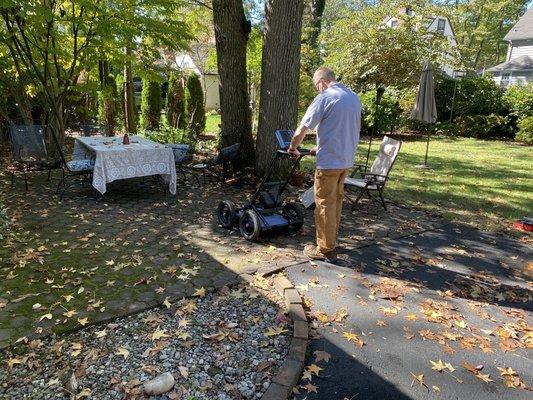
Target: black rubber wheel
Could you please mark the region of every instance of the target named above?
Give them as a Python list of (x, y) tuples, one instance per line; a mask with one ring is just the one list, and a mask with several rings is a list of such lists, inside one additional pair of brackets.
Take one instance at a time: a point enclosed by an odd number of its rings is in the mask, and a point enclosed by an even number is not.
[(283, 207), (284, 212), (295, 222), (291, 223), (290, 228), (294, 230), (299, 230), (302, 228), (304, 221), (304, 216), (303, 209), (300, 205), (293, 203), (286, 203)]
[(235, 204), (231, 201), (227, 200), (224, 200), (219, 203), (217, 210), (217, 218), (218, 222), (223, 228), (227, 229), (231, 229), (234, 225), (237, 219), (237, 209)]
[(258, 239), (261, 233), (261, 227), (259, 218), (257, 214), (254, 210), (250, 209), (242, 213), (239, 219), (239, 229), (241, 234), (246, 240), (250, 241), (254, 241)]

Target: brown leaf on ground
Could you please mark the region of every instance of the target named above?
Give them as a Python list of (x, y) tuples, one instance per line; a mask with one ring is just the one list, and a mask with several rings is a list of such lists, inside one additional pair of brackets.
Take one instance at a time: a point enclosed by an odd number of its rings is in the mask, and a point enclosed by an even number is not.
[(317, 393), (317, 386), (315, 386), (310, 383), (309, 383), (306, 385), (300, 387), (303, 388), (309, 393), (314, 392), (312, 393)]
[(410, 373), (413, 377), (413, 379), (411, 383), (411, 387), (413, 386), (415, 382), (418, 382), (419, 385), (429, 389), (427, 385), (425, 384), (424, 379), (424, 374), (421, 374), (417, 375), (411, 372)]
[(314, 352), (315, 358), (316, 356), (315, 361), (317, 363), (323, 360), (328, 363), (331, 357), (330, 353), (323, 351), (318, 351), (318, 350)]

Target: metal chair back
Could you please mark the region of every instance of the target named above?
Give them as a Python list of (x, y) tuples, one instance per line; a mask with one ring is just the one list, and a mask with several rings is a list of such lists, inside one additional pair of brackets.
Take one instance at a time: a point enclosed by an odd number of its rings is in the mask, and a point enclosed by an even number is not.
[(12, 148), (14, 159), (17, 161), (29, 161), (47, 159), (47, 154), (42, 125), (36, 125), (30, 126), (20, 125), (9, 126), (9, 137)]
[(379, 152), (371, 167), (369, 172), (372, 174), (381, 175), (375, 178), (375, 180), (380, 181), (385, 181), (389, 174), (399, 153), (401, 146), (402, 142), (391, 138), (385, 135), (382, 142), (381, 141)]
[(171, 148), (172, 150), (174, 155), (174, 159), (175, 163), (180, 163), (184, 162), (187, 156), (191, 146), (188, 144), (167, 144), (166, 146)]
[(86, 124), (80, 126), (80, 130), (83, 136), (87, 137), (101, 135), (102, 130), (100, 126), (97, 124)]

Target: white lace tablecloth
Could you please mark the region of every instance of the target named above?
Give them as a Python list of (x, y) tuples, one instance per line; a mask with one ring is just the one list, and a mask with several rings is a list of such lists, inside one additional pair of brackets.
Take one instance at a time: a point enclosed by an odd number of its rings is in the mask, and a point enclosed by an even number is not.
[(154, 175), (162, 175), (169, 184), (169, 190), (171, 194), (176, 194), (176, 173), (173, 150), (168, 147), (138, 136), (130, 136), (130, 145), (123, 145), (121, 137), (111, 137), (94, 136), (90, 137), (78, 137), (75, 141), (73, 153), (73, 159), (94, 159), (93, 187), (103, 194), (106, 192), (106, 184), (115, 180)]

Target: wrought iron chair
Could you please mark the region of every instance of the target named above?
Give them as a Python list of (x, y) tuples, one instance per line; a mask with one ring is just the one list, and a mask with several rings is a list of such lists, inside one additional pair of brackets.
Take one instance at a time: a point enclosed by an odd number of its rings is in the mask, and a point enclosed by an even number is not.
[[(54, 128), (49, 127), (53, 139), (60, 157), (62, 168), (63, 166), (64, 173), (63, 177), (57, 186), (56, 193), (59, 193), (60, 188), (64, 187), (60, 195), (60, 199), (62, 199), (65, 192), (71, 187), (76, 184), (84, 185), (87, 183), (91, 184), (92, 176), (94, 169), (94, 165), (95, 161), (92, 159), (80, 159), (72, 160), (67, 162), (61, 145), (56, 134), (53, 129)], [(71, 182), (67, 184), (68, 178), (81, 178), (79, 179), (75, 179)]]
[[(213, 176), (219, 181), (223, 182), (225, 173), (232, 162), (238, 159), (241, 146), (239, 142), (224, 148), (220, 150), (218, 155), (211, 159), (192, 166), (193, 170), (201, 172), (205, 183), (207, 174)], [(222, 171), (219, 170), (221, 166)]]
[(101, 135), (102, 133), (102, 128), (97, 124), (86, 124), (80, 126), (80, 131), (82, 135), (87, 137), (92, 136)]
[(185, 181), (187, 180), (186, 172), (190, 173), (196, 180), (199, 185), (199, 180), (196, 174), (192, 173), (188, 166), (187, 168), (186, 162), (190, 157), (189, 151), (192, 147), (188, 144), (166, 144), (166, 146), (172, 149), (174, 155), (174, 159), (176, 167), (176, 173), (182, 175)]
[(15, 173), (20, 172), (24, 175), (25, 189), (28, 190), (28, 181), (27, 174), (30, 172), (43, 171), (48, 171), (48, 179), (50, 181), (51, 171), (55, 169), (61, 169), (61, 164), (60, 160), (49, 156), (47, 151), (45, 137), (42, 126), (38, 125), (26, 126), (15, 125), (9, 127), (8, 135), (11, 145), (14, 163), (11, 167), (11, 187), (14, 183)]
[[(377, 191), (379, 195), (383, 208), (387, 210), (386, 204), (383, 195), (383, 191), (388, 179), (389, 174), (399, 153), (402, 142), (391, 138), (385, 135), (380, 146), (379, 152), (369, 171), (367, 173), (367, 167), (363, 165), (357, 165), (351, 175), (345, 178), (345, 196), (352, 204), (356, 205), (365, 193), (371, 198), (371, 191)], [(352, 200), (349, 195), (350, 191), (357, 193), (355, 200)], [(359, 172), (361, 178), (355, 178)]]

